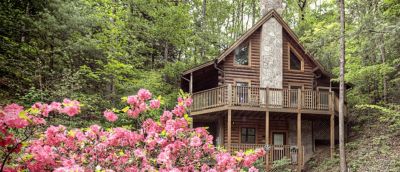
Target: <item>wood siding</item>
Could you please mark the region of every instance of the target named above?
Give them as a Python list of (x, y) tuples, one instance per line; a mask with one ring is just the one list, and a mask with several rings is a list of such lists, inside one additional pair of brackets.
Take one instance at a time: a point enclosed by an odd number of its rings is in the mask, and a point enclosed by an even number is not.
[(225, 84), (234, 84), (236, 79), (237, 80), (244, 80), (251, 81), (251, 86), (259, 86), (260, 70), (260, 40), (261, 30), (259, 29), (251, 35), (246, 41), (250, 41), (250, 49), (249, 53), (250, 57), (249, 60), (250, 65), (248, 66), (238, 66), (234, 64), (234, 52), (230, 53), (226, 58), (221, 68), (223, 68), (225, 74), (224, 81)]
[[(259, 115), (252, 115), (250, 116), (246, 115), (238, 114), (237, 111), (232, 111), (232, 132), (231, 134), (232, 144), (239, 143), (240, 143), (240, 129), (244, 127), (252, 128), (256, 128), (256, 143), (254, 144), (265, 144), (264, 140), (265, 134), (265, 116)], [(285, 119), (270, 119), (270, 132), (277, 131), (282, 131), (287, 132), (288, 130), (288, 121)], [(224, 135), (227, 136), (227, 127), (226, 123), (227, 121), (226, 116), (224, 119)], [(224, 142), (227, 143), (227, 137), (224, 137)]]
[[(304, 86), (303, 88), (306, 89), (313, 89), (314, 76), (313, 69), (315, 67), (310, 60), (297, 44), (289, 35), (284, 29), (283, 31), (283, 88), (289, 88), (289, 85), (293, 84), (300, 85), (300, 84)], [(294, 48), (297, 53), (303, 58), (304, 62), (304, 71), (297, 71), (289, 70), (289, 50), (290, 46)]]

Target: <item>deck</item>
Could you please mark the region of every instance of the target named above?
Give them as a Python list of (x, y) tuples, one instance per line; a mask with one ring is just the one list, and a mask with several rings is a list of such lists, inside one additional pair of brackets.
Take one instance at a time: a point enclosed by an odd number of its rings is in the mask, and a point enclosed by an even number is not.
[(193, 104), (190, 109), (192, 115), (195, 115), (214, 112), (229, 109), (235, 110), (264, 111), (268, 110), (272, 112), (282, 112), (295, 113), (299, 111), (302, 113), (321, 114), (330, 114), (338, 111), (338, 97), (332, 92), (327, 91), (305, 90), (297, 89), (299, 90), (253, 87), (234, 86), (229, 84), (198, 92), (192, 94)]

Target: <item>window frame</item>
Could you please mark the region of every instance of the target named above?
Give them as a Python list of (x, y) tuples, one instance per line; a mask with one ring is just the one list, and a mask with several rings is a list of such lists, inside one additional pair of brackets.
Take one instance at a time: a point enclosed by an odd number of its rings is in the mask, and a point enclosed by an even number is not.
[[(233, 66), (242, 67), (251, 67), (251, 41), (249, 40), (250, 41), (246, 41), (242, 43), (237, 47), (233, 50)], [(248, 53), (247, 55), (248, 61), (247, 65), (239, 64), (237, 63), (236, 58), (236, 53), (235, 51), (243, 45), (246, 44), (248, 45)]]
[[(304, 60), (303, 58), (294, 47), (289, 44), (288, 47), (288, 70), (291, 71), (300, 72), (304, 72)], [(295, 69), (291, 69), (291, 53), (295, 54), (298, 59), (299, 60), (301, 64), (300, 63), (301, 69), (299, 70)]]
[[(239, 132), (239, 142), (242, 144), (257, 144), (257, 127), (253, 126), (241, 126)], [(254, 129), (254, 143), (244, 142), (243, 143), (242, 136), (242, 129)], [(248, 138), (248, 130), (246, 130), (246, 136), (244, 137)]]

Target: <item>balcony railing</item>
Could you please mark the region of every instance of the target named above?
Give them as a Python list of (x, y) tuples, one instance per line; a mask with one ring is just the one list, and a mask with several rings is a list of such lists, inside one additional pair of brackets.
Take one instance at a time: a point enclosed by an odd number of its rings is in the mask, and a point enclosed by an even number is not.
[(287, 89), (266, 88), (256, 87), (247, 87), (239, 86), (225, 85), (198, 92), (192, 94), (193, 104), (190, 111), (194, 112), (224, 106), (258, 107), (279, 108), (297, 109), (330, 111), (330, 107), (337, 109), (337, 98), (332, 98), (332, 92), (326, 91)]
[[(270, 157), (268, 159), (270, 163), (277, 160), (281, 160), (281, 159), (285, 158), (289, 159), (292, 164), (297, 164), (298, 160), (298, 151), (297, 146), (285, 145), (269, 145), (268, 148), (268, 154), (266, 154)], [(237, 151), (245, 151), (250, 149), (254, 150), (260, 148), (265, 149), (266, 144), (232, 144), (231, 146), (231, 150), (229, 150), (233, 153)], [(302, 152), (303, 160), (304, 158), (304, 152), (303, 150)], [(265, 156), (262, 160), (265, 162)], [(302, 148), (304, 151), (304, 146), (302, 146)]]

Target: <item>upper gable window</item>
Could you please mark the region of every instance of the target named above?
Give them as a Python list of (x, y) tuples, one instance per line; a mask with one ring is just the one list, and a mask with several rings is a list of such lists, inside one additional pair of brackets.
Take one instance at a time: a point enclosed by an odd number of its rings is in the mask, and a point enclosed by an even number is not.
[(249, 42), (246, 42), (235, 49), (234, 54), (234, 58), (235, 64), (242, 65), (249, 65)]
[(291, 71), (292, 70), (303, 70), (303, 61), (296, 52), (292, 49), (290, 49), (290, 58), (289, 56), (290, 63), (289, 61), (290, 67), (289, 65)]

